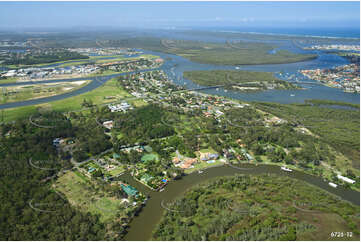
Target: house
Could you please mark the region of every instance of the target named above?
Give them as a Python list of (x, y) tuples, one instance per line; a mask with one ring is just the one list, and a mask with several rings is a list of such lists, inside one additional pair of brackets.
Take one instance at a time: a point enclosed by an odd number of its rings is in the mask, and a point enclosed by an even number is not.
[(178, 157), (174, 157), (172, 160), (173, 164), (179, 164), (181, 162), (179, 158)]
[(223, 154), (224, 158), (233, 159), (234, 157), (233, 153), (226, 149), (223, 149)]
[(219, 156), (218, 154), (214, 153), (201, 153), (200, 158), (202, 161), (205, 161), (213, 159), (217, 159)]
[(103, 126), (108, 129), (109, 129), (109, 130), (113, 128), (113, 121), (111, 120), (109, 121), (107, 121), (103, 122)]
[(58, 146), (64, 143), (66, 141), (64, 139), (60, 138), (56, 138), (53, 140), (53, 144), (54, 146)]
[(122, 102), (121, 104), (113, 104), (115, 105), (109, 104), (108, 107), (111, 111), (112, 112), (117, 112), (121, 111), (125, 112), (130, 109), (132, 109), (131, 105), (126, 102)]
[(184, 169), (190, 168), (193, 164), (197, 162), (197, 159), (195, 158), (191, 159), (193, 158), (188, 158), (183, 162), (184, 163), (179, 166)]
[(93, 167), (89, 167), (88, 170), (89, 173), (91, 173), (97, 170)]

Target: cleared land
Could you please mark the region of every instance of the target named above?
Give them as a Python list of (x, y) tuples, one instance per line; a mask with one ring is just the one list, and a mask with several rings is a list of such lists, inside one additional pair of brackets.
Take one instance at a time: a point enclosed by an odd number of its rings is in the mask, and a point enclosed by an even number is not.
[(65, 93), (76, 90), (86, 85), (91, 81), (87, 80), (80, 80), (82, 81), (68, 82), (64, 82), (44, 84), (39, 84), (19, 86), (1, 87), (2, 91), (0, 95), (0, 103), (6, 103), (22, 101), (41, 98), (57, 95)]
[(90, 179), (78, 172), (69, 172), (59, 178), (54, 185), (55, 189), (63, 193), (72, 205), (85, 212), (89, 212), (94, 215), (100, 215), (100, 221), (103, 222), (114, 220), (119, 220), (122, 218), (126, 218), (127, 209), (121, 205), (121, 200), (111, 196), (107, 194), (100, 189), (96, 189)]

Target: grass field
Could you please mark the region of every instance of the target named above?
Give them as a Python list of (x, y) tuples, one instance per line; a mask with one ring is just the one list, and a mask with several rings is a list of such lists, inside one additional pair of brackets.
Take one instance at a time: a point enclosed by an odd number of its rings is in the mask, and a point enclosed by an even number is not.
[[(120, 204), (121, 202), (120, 200), (105, 194), (100, 191), (97, 191), (90, 186), (90, 182), (88, 178), (84, 176), (79, 173), (72, 172), (68, 172), (62, 176), (56, 181), (55, 185), (55, 189), (63, 193), (72, 205), (85, 212), (89, 212), (94, 215), (96, 214), (100, 215), (101, 222), (112, 221), (110, 220), (118, 219), (123, 215), (125, 218), (125, 208), (122, 208)], [(121, 216), (116, 215), (120, 213)]]
[(90, 80), (83, 80), (75, 82), (64, 82), (52, 84), (39, 84), (19, 86), (3, 87), (0, 96), (0, 103), (5, 103), (16, 102), (41, 98), (58, 95), (69, 92), (74, 91), (90, 83)]
[(158, 155), (154, 153), (150, 153), (152, 154), (146, 154), (142, 156), (141, 161), (146, 162), (152, 160), (159, 160)]
[(112, 176), (118, 176), (120, 174), (125, 172), (126, 171), (125, 167), (121, 166), (119, 166), (114, 169), (109, 171), (109, 174)]
[(52, 110), (62, 112), (66, 112), (78, 110), (82, 109), (81, 105), (84, 99), (91, 100), (95, 105), (102, 104), (116, 101), (114, 100), (109, 101), (103, 97), (110, 96), (116, 96), (117, 99), (131, 97), (131, 95), (126, 92), (122, 89), (117, 86), (115, 78), (108, 81), (103, 85), (89, 92), (76, 96), (57, 101), (51, 102), (44, 104), (34, 105), (9, 109), (5, 109), (3, 113), (5, 122), (11, 121), (17, 119), (23, 119), (36, 112), (37, 108), (41, 107), (45, 107)]
[(0, 79), (0, 84), (17, 83), (15, 82), (19, 79), (16, 77), (11, 77), (13, 78)]

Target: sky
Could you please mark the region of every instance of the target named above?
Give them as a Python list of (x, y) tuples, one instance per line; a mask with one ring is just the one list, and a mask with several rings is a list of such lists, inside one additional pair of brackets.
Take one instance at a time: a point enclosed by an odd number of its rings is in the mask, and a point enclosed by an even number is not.
[(279, 28), (287, 28), (291, 27), (298, 28), (360, 28), (360, 2), (355, 2), (0, 2), (0, 29), (54, 28), (99, 27), (106, 26), (110, 27), (163, 28), (175, 28), (223, 26), (246, 26), (250, 27), (275, 26)]

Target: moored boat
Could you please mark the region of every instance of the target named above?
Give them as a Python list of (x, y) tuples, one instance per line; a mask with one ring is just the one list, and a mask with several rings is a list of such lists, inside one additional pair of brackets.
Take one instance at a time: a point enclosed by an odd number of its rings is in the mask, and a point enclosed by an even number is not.
[(328, 184), (332, 187), (336, 188), (338, 185), (334, 183), (330, 182)]
[(282, 166), (281, 169), (282, 170), (289, 172), (290, 172), (294, 171), (286, 167)]

